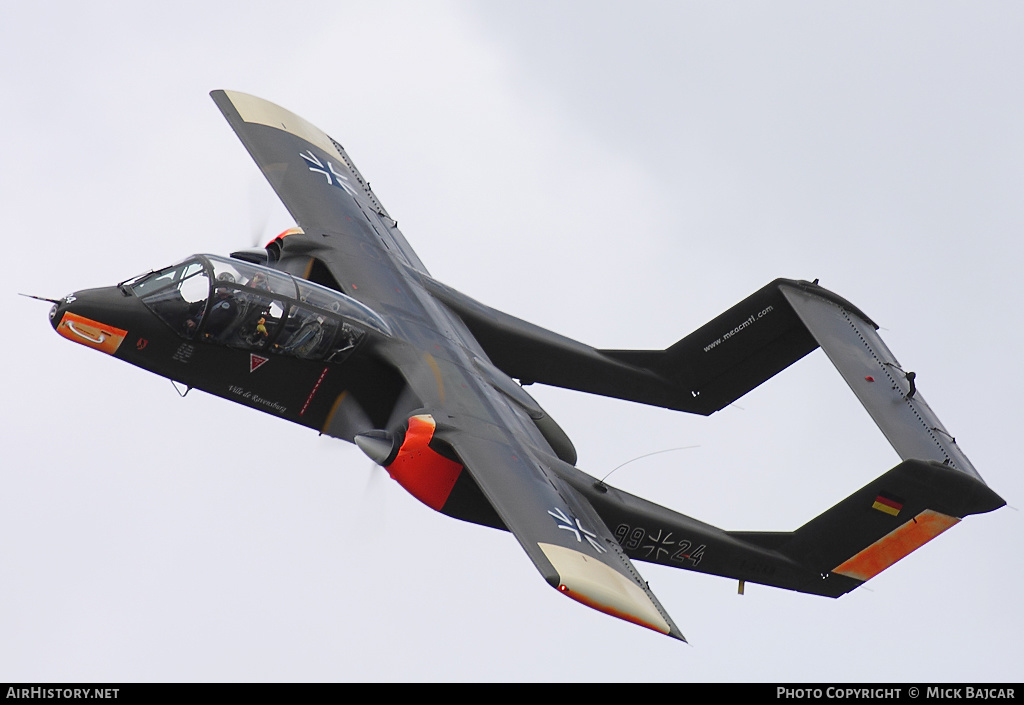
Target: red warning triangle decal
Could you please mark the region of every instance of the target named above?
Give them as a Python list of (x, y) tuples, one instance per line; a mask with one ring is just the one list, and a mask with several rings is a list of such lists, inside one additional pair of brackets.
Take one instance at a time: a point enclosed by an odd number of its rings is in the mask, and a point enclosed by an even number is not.
[(264, 357), (250, 353), (250, 374), (256, 370), (268, 361), (269, 358)]

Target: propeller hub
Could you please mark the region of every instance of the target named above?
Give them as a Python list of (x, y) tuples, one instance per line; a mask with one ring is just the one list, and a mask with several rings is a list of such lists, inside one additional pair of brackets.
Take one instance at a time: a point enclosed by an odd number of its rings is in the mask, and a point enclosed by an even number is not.
[(355, 435), (354, 442), (372, 461), (381, 466), (385, 467), (391, 463), (397, 454), (396, 444), (393, 436), (385, 430), (373, 430)]

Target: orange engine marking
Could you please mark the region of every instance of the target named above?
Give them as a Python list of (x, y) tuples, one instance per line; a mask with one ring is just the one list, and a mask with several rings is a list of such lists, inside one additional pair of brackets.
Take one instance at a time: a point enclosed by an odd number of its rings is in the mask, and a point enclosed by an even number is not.
[(409, 427), (402, 445), (395, 460), (386, 468), (393, 479), (416, 498), (428, 506), (438, 511), (442, 509), (462, 469), (461, 465), (440, 455), (428, 445), (434, 434), (435, 426), (433, 418), (427, 414), (410, 417)]
[(115, 353), (127, 335), (127, 331), (95, 321), (80, 315), (66, 311), (57, 329), (57, 333), (72, 341), (111, 355)]
[(925, 510), (837, 567), (832, 572), (865, 581), (875, 576), (957, 523), (960, 519), (929, 510)]

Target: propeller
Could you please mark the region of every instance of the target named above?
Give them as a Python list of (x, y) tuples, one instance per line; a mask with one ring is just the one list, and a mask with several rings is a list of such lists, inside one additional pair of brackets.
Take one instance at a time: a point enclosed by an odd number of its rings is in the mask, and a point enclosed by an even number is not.
[(399, 394), (384, 429), (376, 428), (363, 408), (354, 397), (343, 400), (332, 420), (332, 428), (341, 413), (341, 422), (353, 432), (351, 440), (373, 461), (364, 490), (361, 504), (367, 520), (380, 521), (386, 514), (386, 494), (382, 480), (387, 475), (383, 471), (394, 459), (402, 442), (408, 417), (412, 410), (419, 406), (418, 399), (406, 385)]
[(386, 493), (381, 481), (386, 475), (383, 471), (394, 460), (403, 442), (409, 418), (422, 407), (421, 401), (408, 385), (404, 385), (396, 399), (384, 429), (372, 428), (356, 434), (352, 440), (373, 462), (364, 492), (362, 506), (366, 521), (380, 522), (386, 515)]
[(418, 398), (407, 384), (399, 394), (393, 407), (386, 425), (384, 429), (368, 428), (353, 435), (353, 441), (366, 455), (378, 465), (385, 467), (393, 461), (402, 443), (408, 419), (422, 404)]
[(388, 466), (397, 452), (395, 440), (391, 433), (380, 429), (374, 429), (355, 435), (354, 444), (379, 466)]
[(252, 179), (248, 190), (249, 204), (250, 248), (261, 248), (269, 239), (266, 233), (271, 217), (271, 200), (265, 196), (266, 182), (262, 179), (257, 180)]
[(407, 420), (422, 403), (406, 384), (398, 395), (384, 428), (378, 428), (356, 396), (349, 391), (341, 400), (331, 417), (330, 424), (324, 430), (327, 434), (353, 442), (372, 461), (361, 501), (361, 512), (366, 520), (379, 521), (386, 512), (385, 492), (381, 480), (386, 476), (382, 470), (393, 461), (403, 441)]
[(405, 385), (397, 397), (388, 420), (386, 428), (392, 433), (404, 435), (404, 430), (410, 417), (423, 406), (419, 398), (408, 385)]
[(372, 430), (376, 428), (365, 409), (356, 397), (350, 392), (346, 392), (339, 402), (330, 419), (330, 423), (324, 430), (328, 435), (354, 442), (355, 436)]
[(248, 209), (249, 215), (250, 246), (230, 253), (232, 257), (256, 264), (271, 265), (276, 256), (268, 252), (267, 247), (276, 238), (267, 231), (272, 219), (271, 202), (262, 195), (262, 184), (253, 180), (252, 185), (258, 188), (249, 188), (249, 195), (250, 205)]

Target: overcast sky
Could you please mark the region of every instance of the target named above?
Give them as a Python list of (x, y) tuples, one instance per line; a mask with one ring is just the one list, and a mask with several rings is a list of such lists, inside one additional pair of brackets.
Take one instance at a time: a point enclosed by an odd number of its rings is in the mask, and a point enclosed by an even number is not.
[[(317, 680), (1020, 681), (1024, 536), (1020, 504), (1021, 288), (1024, 165), (1024, 11), (1018, 3), (346, 2), (25, 3), (0, 0), (1, 204), (6, 270), (0, 293), (15, 324), (0, 355), (5, 391), (0, 420), (0, 681)], [(692, 645), (682, 644), (577, 605), (548, 587), (510, 535), (444, 518), (416, 502), (352, 446), (195, 391), (181, 400), (168, 381), (57, 337), (45, 318), (49, 305), (16, 296), (17, 291), (51, 297), (118, 281), (196, 252), (222, 253), (268, 239), (293, 224), (207, 94), (217, 87), (254, 93), (302, 115), (344, 144), (433, 275), (481, 301), (601, 348), (664, 348), (776, 277), (816, 279), (864, 309), (982, 476), (1012, 507), (970, 518), (851, 594), (834, 601), (750, 584), (741, 598), (733, 581), (639, 563), (638, 568)], [(610, 483), (726, 529), (793, 530), (899, 461), (819, 350), (727, 409), (707, 419), (535, 386), (529, 390), (575, 440), (582, 469), (599, 476), (631, 458), (668, 447), (699, 446), (641, 460), (614, 473)]]

